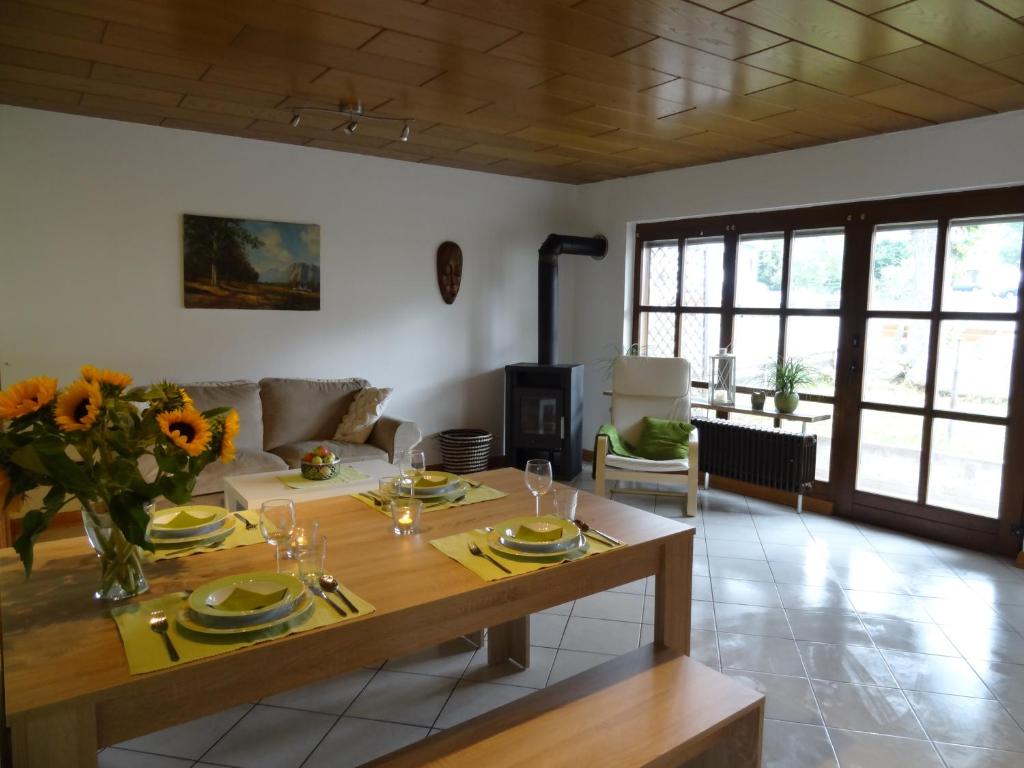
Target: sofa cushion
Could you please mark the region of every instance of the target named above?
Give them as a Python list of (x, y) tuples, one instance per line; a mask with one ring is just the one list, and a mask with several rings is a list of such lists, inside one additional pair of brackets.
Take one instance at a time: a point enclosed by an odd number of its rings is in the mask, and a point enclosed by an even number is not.
[(314, 440), (323, 441), (331, 439), (359, 390), (369, 386), (369, 382), (362, 379), (324, 380), (267, 378), (260, 381), (260, 395), (263, 411), (263, 448), (269, 450), (295, 443)]
[(372, 459), (382, 459), (387, 462), (389, 458), (387, 452), (371, 444), (362, 444), (342, 442), (330, 440), (307, 440), (284, 445), (273, 449), (272, 453), (284, 460), (291, 467), (299, 467), (302, 456), (319, 446), (324, 445), (343, 461), (354, 462)]
[(240, 429), (234, 443), (239, 452), (247, 451), (259, 453), (263, 451), (263, 410), (261, 402), (259, 384), (251, 381), (227, 381), (223, 382), (201, 382), (182, 385), (194, 402), (196, 408), (201, 411), (219, 407), (233, 407), (239, 413)]
[(193, 491), (193, 497), (223, 491), (223, 479), (228, 476), (284, 470), (289, 466), (279, 457), (271, 453), (260, 451), (238, 451), (235, 460), (227, 464), (217, 461), (210, 464), (200, 473)]
[(334, 434), (334, 439), (341, 442), (352, 443), (365, 443), (369, 437), (375, 425), (383, 413), (384, 407), (392, 392), (392, 388), (380, 388), (368, 387), (359, 391), (345, 416)]

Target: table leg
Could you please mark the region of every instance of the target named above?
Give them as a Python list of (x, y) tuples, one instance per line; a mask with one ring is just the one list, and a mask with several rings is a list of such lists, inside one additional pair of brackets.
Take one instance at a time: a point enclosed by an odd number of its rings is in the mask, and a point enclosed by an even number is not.
[(690, 652), (692, 574), (693, 562), (693, 535), (671, 537), (665, 545), (659, 569), (656, 574), (655, 597), (655, 616), (654, 639), (656, 643), (680, 650), (686, 654)]
[(530, 660), (530, 616), (526, 616), (489, 628), (488, 633), (488, 664), (493, 666), (501, 664), (508, 660), (514, 661), (525, 668), (529, 666)]
[(236, 512), (240, 507), (237, 495), (232, 489), (225, 488), (224, 493), (224, 507), (230, 512)]
[(85, 703), (54, 708), (30, 718), (18, 719), (11, 724), (11, 739), (12, 761), (14, 768), (53, 768), (57, 766), (97, 766), (97, 730), (94, 707)]
[(464, 635), (464, 637), (479, 648), (483, 643), (483, 630), (476, 630), (478, 631), (471, 632)]

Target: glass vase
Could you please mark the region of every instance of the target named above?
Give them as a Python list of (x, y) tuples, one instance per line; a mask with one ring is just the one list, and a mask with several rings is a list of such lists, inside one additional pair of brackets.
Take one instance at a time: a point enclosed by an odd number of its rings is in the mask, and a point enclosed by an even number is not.
[[(82, 513), (85, 532), (101, 563), (101, 578), (99, 587), (94, 591), (94, 597), (98, 600), (114, 602), (130, 598), (148, 591), (149, 585), (143, 571), (142, 550), (128, 541), (122, 531), (115, 525), (104, 504), (98, 503), (91, 509), (83, 506)], [(156, 505), (152, 501), (143, 506), (151, 518)]]

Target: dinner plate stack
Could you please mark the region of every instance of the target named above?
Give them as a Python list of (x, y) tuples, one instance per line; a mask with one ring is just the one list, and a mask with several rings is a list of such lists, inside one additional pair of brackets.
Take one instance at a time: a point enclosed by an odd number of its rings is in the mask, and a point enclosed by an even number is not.
[(449, 472), (430, 471), (420, 473), (411, 485), (404, 479), (399, 492), (399, 496), (420, 498), (426, 500), (439, 500), (448, 499), (464, 495), (469, 486), (458, 476)]
[(205, 584), (193, 591), (177, 619), (179, 625), (194, 632), (210, 635), (229, 635), (266, 630), (302, 616), (312, 607), (312, 597), (300, 580), (291, 575), (268, 572), (255, 572), (221, 578)]
[(574, 556), (586, 551), (588, 544), (586, 539), (573, 522), (550, 516), (530, 516), (513, 518), (497, 524), (488, 535), (488, 546), (497, 553), (522, 558), (542, 559)]
[(226, 537), (234, 529), (235, 519), (222, 507), (191, 505), (162, 510), (154, 515), (150, 528), (149, 539), (156, 546), (173, 547), (199, 546), (217, 541)]

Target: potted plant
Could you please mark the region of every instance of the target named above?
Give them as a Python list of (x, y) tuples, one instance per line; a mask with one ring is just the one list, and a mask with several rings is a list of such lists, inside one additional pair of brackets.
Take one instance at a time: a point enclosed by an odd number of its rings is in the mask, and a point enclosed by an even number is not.
[(769, 385), (774, 391), (774, 401), (776, 409), (779, 413), (789, 414), (795, 411), (799, 403), (798, 388), (813, 383), (816, 379), (815, 371), (800, 360), (792, 358), (780, 358), (775, 364), (769, 367), (768, 374)]
[(39, 487), (48, 489), (39, 506), (23, 515), (20, 534), (14, 545), (24, 565), (27, 577), (31, 573), (34, 542), (66, 502), (73, 499), (80, 503), (85, 531), (102, 564), (101, 584), (95, 595), (98, 599), (117, 600), (143, 593), (149, 587), (142, 572), (140, 549), (154, 550), (147, 537), (153, 500), (161, 495), (180, 505), (189, 501), (198, 473), (213, 460), (232, 461), (235, 453), (233, 442), (240, 424), (236, 411), (225, 407), (199, 413), (184, 390), (171, 382), (129, 389), (132, 379), (127, 374), (83, 366), (80, 379), (59, 391), (57, 380), (46, 376), (22, 381), (0, 392), (0, 508), (16, 513), (25, 502), (27, 492)]

